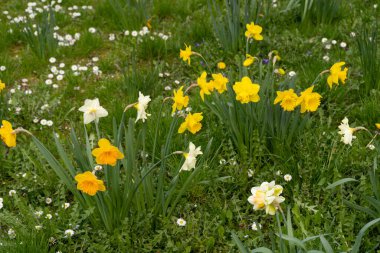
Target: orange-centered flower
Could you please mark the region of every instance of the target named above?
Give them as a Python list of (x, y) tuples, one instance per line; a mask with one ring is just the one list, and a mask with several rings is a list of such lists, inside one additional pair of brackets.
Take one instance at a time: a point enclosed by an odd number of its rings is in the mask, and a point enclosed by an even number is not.
[(191, 46), (188, 46), (185, 44), (186, 47), (185, 50), (180, 49), (180, 57), (183, 61), (187, 61), (190, 66), (190, 58), (193, 53), (191, 50)]
[(103, 181), (102, 180), (98, 180), (96, 176), (89, 171), (86, 171), (86, 172), (79, 174), (75, 176), (75, 180), (77, 181), (77, 189), (91, 196), (94, 196), (97, 192), (98, 191), (105, 191), (106, 189)]
[(107, 165), (115, 166), (118, 159), (122, 159), (125, 157), (124, 156), (117, 147), (111, 145), (111, 143), (106, 139), (103, 138), (98, 141), (99, 148), (95, 148), (92, 152), (92, 156), (96, 157), (96, 163), (100, 165)]
[(16, 145), (16, 134), (12, 131), (14, 131), (10, 122), (3, 120), (2, 123), (2, 125), (0, 129), (0, 136), (4, 143), (9, 147), (15, 147)]

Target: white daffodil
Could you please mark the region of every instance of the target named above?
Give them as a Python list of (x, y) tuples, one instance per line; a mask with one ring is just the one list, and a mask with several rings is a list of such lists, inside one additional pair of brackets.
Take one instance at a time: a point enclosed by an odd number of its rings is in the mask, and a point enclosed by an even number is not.
[(181, 171), (189, 171), (195, 168), (196, 162), (196, 157), (199, 155), (203, 154), (201, 150), (201, 146), (197, 147), (191, 142), (189, 144), (189, 153), (183, 153), (184, 157), (185, 157), (185, 161), (180, 170)]
[(147, 117), (151, 115), (152, 114), (148, 114), (147, 115), (146, 110), (148, 106), (148, 103), (151, 101), (150, 96), (144, 96), (140, 91), (139, 94), (138, 102), (135, 106), (135, 107), (137, 110), (137, 117), (135, 122), (137, 122), (140, 118), (144, 123), (147, 118)]
[(105, 117), (109, 114), (108, 113), (102, 106), (100, 106), (99, 100), (100, 99), (96, 98), (92, 100), (91, 99), (87, 99), (85, 100), (85, 104), (81, 107), (78, 110), (84, 113), (84, 124), (86, 124), (90, 123), (95, 120), (96, 124), (99, 120), (99, 118), (104, 117)]
[(340, 131), (338, 132), (341, 136), (342, 135), (341, 141), (345, 144), (352, 146), (352, 140), (356, 138), (357, 137), (353, 135), (355, 128), (352, 128), (349, 126), (347, 117), (345, 117), (342, 121), (340, 125), (339, 126)]
[(283, 187), (279, 185), (275, 185), (275, 181), (269, 182), (271, 183), (266, 182), (262, 183), (259, 187), (255, 187), (251, 188), (252, 195), (248, 198), (248, 202), (253, 205), (253, 210), (258, 210), (265, 209), (266, 214), (274, 215), (279, 206), (285, 199), (284, 197), (280, 196), (283, 190)]

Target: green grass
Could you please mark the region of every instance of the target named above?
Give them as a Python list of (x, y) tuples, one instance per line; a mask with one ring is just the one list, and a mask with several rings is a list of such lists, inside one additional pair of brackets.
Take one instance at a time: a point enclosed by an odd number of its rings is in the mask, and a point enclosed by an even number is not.
[[(3, 12), (8, 11), (12, 18), (24, 14), (28, 1), (18, 1), (3, 1), (0, 5), (0, 66), (6, 66), (0, 77), (7, 87), (0, 92), (0, 120), (9, 120), (14, 128), (21, 127), (33, 133), (54, 156), (59, 166), (41, 154), (42, 146), (37, 147), (28, 134), (17, 133), (17, 147), (9, 149), (0, 141), (0, 196), (3, 200), (3, 207), (0, 211), (0, 252), (241, 252), (266, 247), (273, 252), (297, 252), (314, 249), (324, 252), (340, 252), (379, 252), (378, 187), (379, 130), (374, 124), (380, 123), (378, 68), (378, 12), (372, 7), (377, 1), (328, 1), (324, 0), (278, 1), (276, 8), (271, 1), (178, 0), (144, 1), (100, 0), (62, 1), (63, 12), (41, 14), (24, 24), (11, 23)], [(98, 98), (110, 115), (100, 119), (100, 133), (122, 148), (126, 157), (121, 164), (96, 173), (99, 179), (113, 178), (113, 183), (106, 181), (107, 192), (96, 194), (96, 199), (77, 191), (73, 174), (92, 170), (95, 161), (89, 153), (98, 140), (94, 123), (84, 127), (82, 113), (78, 111), (86, 99)], [(196, 134), (178, 134), (177, 130), (184, 119), (179, 116), (171, 117), (172, 90), (195, 83), (202, 72), (213, 73), (222, 73), (230, 79), (228, 92), (206, 97), (205, 103), (200, 99), (198, 86), (188, 92), (192, 112), (203, 112), (202, 129)], [(279, 105), (272, 105), (277, 90), (292, 87), (298, 94), (313, 84), (314, 90), (323, 95), (320, 108), (307, 116), (298, 112), (283, 112)], [(282, 195), (286, 200), (281, 205), (284, 215), (270, 216), (262, 210), (255, 211), (247, 200), (253, 187), (273, 180), (284, 188)], [(236, 101), (232, 85), (246, 75), (261, 85), (260, 103), (243, 105)], [(250, 43), (248, 52), (259, 59), (247, 69), (242, 66), (246, 51), (245, 24), (252, 21), (263, 27), (264, 41)], [(344, 61), (349, 70), (346, 82), (330, 89), (327, 84), (328, 73), (318, 75), (338, 61)], [(198, 156), (195, 171), (177, 173), (185, 159), (181, 154), (169, 155), (175, 151), (188, 151), (189, 141), (201, 147), (204, 155)], [(133, 123), (136, 118), (136, 108), (131, 108), (122, 116), (125, 107), (137, 101), (139, 91), (151, 98), (147, 111), (150, 115), (146, 122)], [(344, 117), (348, 117), (350, 127), (364, 127), (368, 130), (356, 130), (352, 146), (342, 143), (338, 127)], [(80, 33), (80, 38), (73, 46), (61, 47), (52, 37), (54, 25), (60, 35)], [(184, 44), (191, 45), (192, 50), (204, 56), (191, 55), (191, 66), (179, 59), (179, 50), (185, 48)], [(44, 84), (54, 65), (65, 72), (63, 80), (52, 79), (57, 88)], [(274, 49), (281, 57), (274, 67), (286, 70), (284, 77), (273, 73), (272, 62), (263, 62)], [(33, 31), (35, 23), (44, 31), (37, 37), (32, 32), (24, 33), (20, 27), (27, 26)], [(141, 32), (149, 19), (152, 27), (144, 36), (132, 36), (132, 31)], [(296, 126), (287, 123), (283, 116), (293, 119), (300, 114)], [(77, 76), (71, 65), (88, 67)], [(178, 218), (186, 219), (187, 224), (183, 228), (176, 224)], [(333, 183), (345, 178), (352, 180), (336, 187)], [(62, 144), (60, 152), (53, 138), (55, 133)], [(216, 66), (222, 60), (228, 67), (219, 71)], [(41, 119), (54, 121), (52, 126), (41, 125)], [(236, 14), (228, 18), (225, 14), (234, 7)], [(253, 221), (261, 225), (259, 231), (252, 230)], [(73, 19), (68, 12), (80, 12), (81, 16)], [(76, 232), (72, 237), (65, 236), (67, 228)], [(15, 230), (16, 238), (8, 236), (9, 228)], [(289, 183), (283, 179), (287, 173), (293, 177)], [(246, 2), (251, 6), (249, 16), (245, 12)], [(92, 71), (97, 66), (102, 73), (96, 76)], [(221, 10), (209, 14), (214, 5)], [(56, 63), (49, 63), (49, 57), (56, 57)], [(16, 190), (16, 196), (9, 196), (9, 190)], [(42, 217), (36, 217), (35, 211), (43, 211)], [(296, 76), (289, 78), (289, 71), (295, 71)], [(117, 37), (114, 41), (108, 39), (111, 33)], [(70, 176), (66, 178), (60, 174), (60, 169)], [(91, 5), (93, 9), (82, 9), (83, 5)], [(71, 203), (67, 210), (61, 206), (65, 203)], [(90, 27), (97, 28), (95, 33), (88, 32)], [(311, 3), (310, 8), (303, 9), (305, 3)], [(87, 147), (85, 129), (90, 139)], [(298, 242), (314, 236), (312, 241)], [(366, 145), (370, 143), (374, 145), (373, 151)], [(77, 10), (67, 10), (76, 4)], [(46, 198), (51, 198), (53, 203), (46, 203)], [(77, 144), (72, 131), (77, 134)], [(38, 7), (44, 4), (36, 0)], [(161, 35), (169, 35), (165, 41)], [(252, 115), (260, 115), (255, 121)], [(29, 80), (24, 86), (22, 79)], [(302, 120), (308, 123), (301, 127)]]

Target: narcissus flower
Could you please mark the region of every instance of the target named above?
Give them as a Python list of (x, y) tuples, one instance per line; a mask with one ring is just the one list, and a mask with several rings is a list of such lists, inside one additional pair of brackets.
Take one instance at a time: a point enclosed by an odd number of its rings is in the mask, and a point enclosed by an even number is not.
[(249, 54), (246, 54), (246, 58), (244, 62), (243, 61), (243, 66), (247, 67), (254, 63), (255, 58)]
[(150, 96), (144, 96), (140, 91), (139, 94), (138, 103), (134, 106), (137, 110), (137, 114), (136, 123), (140, 118), (144, 123), (147, 118), (147, 117), (151, 115), (152, 114), (148, 114), (147, 115), (146, 110), (148, 106), (148, 103), (151, 101)]
[(108, 113), (102, 106), (100, 106), (99, 100), (100, 99), (96, 98), (92, 100), (91, 99), (87, 99), (85, 100), (85, 104), (81, 107), (78, 110), (84, 113), (84, 124), (87, 124), (93, 122), (91, 121), (95, 121), (97, 123), (101, 117), (105, 117), (109, 114)]
[(259, 102), (260, 98), (258, 94), (260, 87), (258, 84), (252, 83), (251, 79), (246, 76), (242, 78), (241, 82), (236, 82), (233, 86), (233, 90), (235, 91), (236, 95), (236, 100), (240, 101), (242, 103), (255, 102)]
[(179, 128), (178, 133), (183, 133), (187, 130), (191, 132), (193, 134), (197, 133), (202, 128), (202, 124), (200, 122), (203, 118), (202, 113), (195, 113), (193, 114), (189, 113), (185, 119), (185, 122), (182, 123)]
[(249, 23), (251, 24), (246, 24), (246, 29), (245, 35), (248, 39), (251, 38), (252, 38), (259, 41), (262, 40), (263, 40), (263, 36), (261, 35), (262, 29), (262, 27), (258, 25), (255, 25), (254, 22)]
[(248, 198), (248, 202), (253, 205), (253, 210), (261, 210), (265, 208), (266, 214), (274, 215), (282, 202), (285, 201), (285, 197), (280, 196), (283, 190), (283, 187), (279, 185), (275, 185), (275, 181), (269, 182), (271, 183), (266, 182), (262, 183), (259, 187), (255, 187), (251, 188), (252, 195)]
[(219, 73), (220, 74), (212, 74), (213, 80), (212, 79), (213, 85), (213, 87), (221, 94), (227, 90), (227, 83), (229, 82), (228, 78), (224, 77), (223, 75)]
[(114, 146), (106, 139), (103, 138), (98, 141), (99, 148), (95, 148), (92, 152), (92, 156), (96, 157), (96, 163), (102, 165), (108, 165), (115, 166), (118, 159), (122, 159), (125, 157), (124, 156), (117, 147)]
[(172, 106), (172, 113), (173, 113), (177, 110), (182, 110), (182, 109), (187, 107), (189, 102), (189, 98), (188, 96), (184, 96), (183, 87), (182, 85), (177, 91), (175, 90), (173, 91), (174, 95), (173, 99), (174, 103)]
[(378, 129), (380, 130), (380, 123), (377, 123), (375, 124), (377, 128)]
[(3, 83), (0, 79), (0, 92), (6, 87), (5, 83)]
[(2, 120), (2, 125), (0, 129), (0, 136), (5, 145), (9, 147), (15, 147), (16, 145), (16, 134), (13, 129), (11, 123), (6, 120)]
[(203, 154), (201, 150), (201, 146), (197, 147), (191, 142), (189, 144), (189, 152), (187, 153), (183, 153), (184, 157), (185, 157), (185, 161), (180, 170), (181, 171), (189, 171), (195, 168), (196, 162), (196, 157), (199, 155)]
[(190, 66), (190, 60), (191, 56), (193, 53), (191, 50), (191, 46), (187, 46), (185, 43), (185, 50), (180, 49), (180, 57), (183, 61), (187, 61)]
[(102, 180), (98, 180), (96, 176), (92, 173), (90, 171), (86, 171), (86, 172), (79, 174), (75, 176), (75, 180), (77, 181), (77, 189), (91, 196), (94, 196), (97, 192), (98, 191), (105, 191), (106, 189), (103, 181)]
[(354, 128), (351, 128), (348, 123), (348, 119), (346, 116), (342, 121), (338, 128), (340, 129), (339, 134), (342, 135), (341, 141), (345, 144), (352, 146), (352, 140), (357, 138), (352, 134), (358, 129)]
[(278, 69), (276, 69), (273, 71), (277, 74), (281, 75), (285, 75), (286, 73), (284, 69), (280, 68)]
[(204, 95), (210, 95), (211, 93), (214, 89), (213, 82), (207, 82), (207, 74), (204, 70), (199, 78), (197, 78), (197, 83), (200, 89), (200, 95), (203, 102), (204, 100)]
[(342, 66), (345, 65), (345, 62), (337, 62), (339, 63), (335, 63), (330, 69), (330, 74), (327, 79), (327, 82), (330, 88), (332, 88), (332, 85), (335, 84), (339, 85), (339, 79), (343, 85), (344, 84), (347, 77), (347, 73), (348, 69), (346, 66), (342, 71)]
[(320, 100), (322, 97), (319, 93), (313, 92), (313, 90), (314, 86), (309, 87), (309, 88), (302, 92), (299, 98), (297, 103), (301, 105), (301, 113), (308, 112), (313, 112), (317, 110), (320, 104)]
[(293, 111), (298, 105), (298, 97), (296, 93), (295, 93), (293, 89), (288, 89), (290, 90), (281, 91), (277, 91), (277, 96), (274, 101), (274, 104), (281, 102), (280, 106), (285, 110), (283, 111)]
[(218, 69), (224, 70), (226, 68), (226, 64), (223, 62), (219, 62), (217, 65)]

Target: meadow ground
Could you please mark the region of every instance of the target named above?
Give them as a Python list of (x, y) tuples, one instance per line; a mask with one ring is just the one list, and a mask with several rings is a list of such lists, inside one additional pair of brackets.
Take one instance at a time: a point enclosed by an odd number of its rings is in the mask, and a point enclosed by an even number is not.
[(0, 195), (0, 252), (282, 252), (380, 252), (380, 181), (378, 167), (380, 144), (380, 95), (379, 10), (377, 0), (156, 0), (35, 0), (3, 0), (0, 4)]

